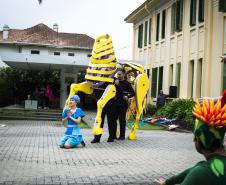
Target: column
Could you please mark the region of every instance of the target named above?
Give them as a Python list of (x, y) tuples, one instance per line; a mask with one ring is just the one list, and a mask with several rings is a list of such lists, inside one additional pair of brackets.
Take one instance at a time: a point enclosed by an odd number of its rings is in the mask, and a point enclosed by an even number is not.
[(66, 98), (67, 98), (66, 95), (67, 97), (66, 93), (66, 89), (65, 78), (65, 69), (63, 69), (65, 68), (61, 69), (60, 80), (60, 108), (63, 108), (65, 104)]

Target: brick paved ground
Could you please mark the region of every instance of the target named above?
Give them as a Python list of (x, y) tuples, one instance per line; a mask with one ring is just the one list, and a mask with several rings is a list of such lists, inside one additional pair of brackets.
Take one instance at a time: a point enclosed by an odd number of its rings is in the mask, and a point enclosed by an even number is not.
[(138, 140), (134, 141), (127, 140), (123, 141), (111, 143), (106, 142), (108, 134), (105, 131), (101, 144), (89, 144), (92, 138), (91, 129), (83, 130), (85, 140), (88, 145), (84, 148), (79, 148), (66, 150), (58, 148), (58, 143), (65, 129), (65, 128), (56, 124), (56, 122), (32, 121), (0, 121), (0, 124), (5, 124), (5, 127), (0, 127), (0, 184), (65, 184), (116, 184), (120, 185), (125, 184), (153, 184), (154, 178), (167, 177), (192, 165), (204, 158), (196, 152), (193, 146), (191, 134), (179, 133), (163, 131), (139, 131), (138, 136)]

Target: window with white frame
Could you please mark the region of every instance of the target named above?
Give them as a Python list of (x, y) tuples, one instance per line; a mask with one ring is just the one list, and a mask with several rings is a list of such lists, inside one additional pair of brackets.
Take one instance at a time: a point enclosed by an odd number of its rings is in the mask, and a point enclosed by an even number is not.
[(142, 48), (143, 42), (143, 24), (141, 24), (140, 26), (139, 24), (138, 33), (138, 48)]

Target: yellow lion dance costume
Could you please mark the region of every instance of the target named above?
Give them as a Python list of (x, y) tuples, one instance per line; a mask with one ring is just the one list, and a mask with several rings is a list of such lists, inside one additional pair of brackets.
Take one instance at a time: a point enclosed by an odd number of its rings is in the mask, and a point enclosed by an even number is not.
[[(67, 100), (66, 99), (65, 107), (68, 106), (69, 101), (69, 97), (75, 94), (79, 91), (88, 94), (92, 94), (95, 88), (97, 88), (104, 83), (106, 83), (107, 87), (104, 91), (101, 98), (97, 101), (97, 113), (94, 124), (92, 132), (95, 135), (99, 135), (103, 133), (103, 129), (100, 127), (101, 121), (101, 117), (102, 111), (107, 102), (111, 99), (115, 97), (116, 93), (116, 89), (114, 83), (114, 77), (117, 72), (117, 65), (118, 63), (115, 55), (111, 37), (108, 35), (104, 35), (97, 38), (96, 39), (94, 44), (91, 58), (89, 64), (85, 77), (86, 81), (82, 83), (78, 84), (72, 84), (71, 86), (70, 93)], [(143, 110), (146, 105), (147, 97), (146, 99), (149, 88), (149, 79), (142, 66), (138, 64), (134, 63), (124, 63), (120, 66), (125, 69), (127, 77), (130, 83), (134, 86), (135, 92), (135, 100), (133, 106), (135, 107), (136, 117), (130, 133), (128, 139), (133, 140), (137, 138), (136, 132), (138, 128), (138, 124), (141, 116), (142, 116)]]

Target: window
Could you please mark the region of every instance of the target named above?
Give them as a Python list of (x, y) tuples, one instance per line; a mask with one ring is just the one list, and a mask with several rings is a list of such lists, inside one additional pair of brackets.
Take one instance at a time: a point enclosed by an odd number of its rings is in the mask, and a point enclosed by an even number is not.
[(152, 25), (152, 19), (150, 19), (149, 22), (149, 42), (147, 43), (151, 44), (151, 39)]
[(22, 53), (22, 47), (20, 45), (18, 48), (18, 52), (21, 53)]
[(74, 53), (68, 53), (68, 56), (74, 56)]
[(165, 27), (166, 15), (166, 11), (165, 9), (162, 13), (162, 27), (161, 38), (164, 39), (165, 37)]
[(219, 11), (222, 12), (226, 12), (226, 0), (219, 0)]
[(180, 0), (176, 2), (176, 31), (178, 32), (182, 31), (183, 16), (183, 0)]
[(159, 68), (152, 68), (152, 74), (151, 81), (152, 79), (151, 88), (151, 97), (156, 97), (157, 85), (157, 75), (158, 71), (156, 70)]
[(174, 34), (176, 30), (176, 3), (174, 3), (171, 8), (171, 34)]
[(54, 52), (55, 57), (56, 56), (60, 56), (60, 52)]
[(145, 21), (145, 29), (144, 42), (144, 46), (147, 46), (147, 39), (148, 25), (148, 21)]
[(197, 1), (195, 0), (191, 0), (190, 3), (190, 26), (192, 26), (196, 25), (196, 7)]
[(182, 31), (183, 17), (183, 0), (179, 0), (177, 1), (172, 5), (171, 12), (171, 34), (174, 34), (176, 30), (178, 32)]
[(190, 89), (190, 97), (193, 98), (193, 88), (194, 74), (194, 60), (192, 60), (191, 62), (190, 60), (189, 71), (189, 88), (187, 89)]
[(181, 63), (178, 63), (177, 66), (176, 79), (177, 92), (178, 98), (180, 94), (180, 84), (181, 70)]
[(226, 63), (224, 63), (223, 66), (223, 90), (226, 89)]
[(158, 81), (158, 91), (159, 93), (161, 89), (162, 91), (163, 79), (163, 67), (159, 67)]
[(199, 23), (204, 22), (204, 6), (205, 8), (204, 2), (206, 1), (202, 0), (199, 0), (199, 14), (198, 19)]
[(196, 88), (197, 86), (196, 91), (196, 97), (199, 97), (197, 98), (201, 97), (202, 83), (202, 63), (203, 59), (201, 57), (198, 61), (197, 70), (197, 81)]
[(142, 48), (143, 42), (143, 25), (142, 23), (139, 27), (138, 34), (138, 48)]
[(157, 27), (156, 25), (156, 41), (159, 41), (159, 36), (160, 22), (160, 14), (161, 13), (157, 14), (156, 23)]
[(169, 68), (169, 86), (172, 86), (173, 84), (173, 64), (171, 64)]
[(40, 51), (38, 50), (31, 50), (31, 54), (40, 54)]
[[(224, 19), (224, 45), (226, 45), (226, 16)], [(226, 49), (226, 48), (225, 47), (225, 49)]]
[(146, 73), (149, 79), (150, 75), (150, 69), (147, 69)]

